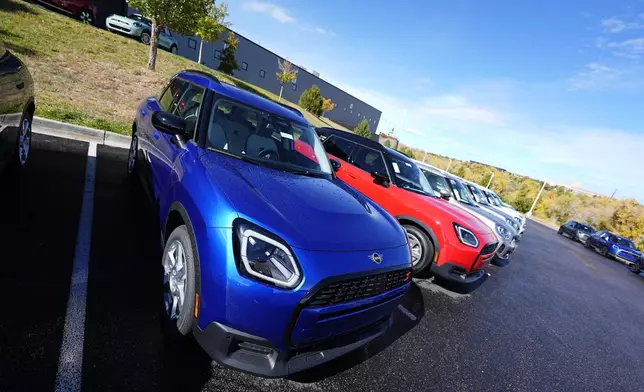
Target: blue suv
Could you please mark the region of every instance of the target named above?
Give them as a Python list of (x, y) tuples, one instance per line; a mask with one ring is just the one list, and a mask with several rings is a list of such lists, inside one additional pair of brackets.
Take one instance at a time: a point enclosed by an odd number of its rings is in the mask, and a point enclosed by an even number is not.
[(137, 108), (128, 160), (127, 173), (139, 178), (158, 211), (164, 250), (161, 262), (163, 267), (164, 330), (179, 340), (193, 334), (206, 352), (218, 363), (264, 376), (277, 377), (295, 373), (330, 360), (366, 344), (384, 332), (391, 322), (391, 314), (410, 284), (411, 254), (403, 230), (392, 216), (336, 177), (315, 131), (299, 112), (222, 82), (208, 73), (187, 70), (174, 76), (159, 95), (145, 99)]
[(600, 231), (593, 234), (586, 240), (585, 245), (586, 247), (599, 251), (602, 256), (616, 259), (631, 265), (638, 263), (643, 254), (637, 250), (637, 249), (632, 241), (628, 239), (611, 233), (606, 231)]

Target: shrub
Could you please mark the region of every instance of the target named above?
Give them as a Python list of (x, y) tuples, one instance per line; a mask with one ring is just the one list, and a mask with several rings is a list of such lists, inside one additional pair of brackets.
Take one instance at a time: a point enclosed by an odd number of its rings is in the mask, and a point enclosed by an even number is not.
[(314, 115), (319, 117), (322, 113), (323, 109), (323, 98), (321, 95), (321, 91), (317, 85), (314, 85), (310, 88), (305, 90), (301, 95), (299, 99), (299, 106), (300, 106)]
[(353, 131), (353, 132), (358, 135), (366, 138), (370, 138), (371, 134), (371, 132), (369, 128), (369, 124), (367, 120), (363, 120), (359, 123), (358, 127), (357, 125)]

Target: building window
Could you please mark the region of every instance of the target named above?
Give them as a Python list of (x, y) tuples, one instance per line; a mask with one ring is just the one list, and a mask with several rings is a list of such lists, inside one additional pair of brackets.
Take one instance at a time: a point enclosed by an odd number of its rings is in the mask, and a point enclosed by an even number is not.
[(295, 84), (292, 85), (292, 90), (295, 91), (297, 90), (297, 85)]
[(353, 109), (353, 103), (349, 105), (351, 106), (348, 108)]
[(241, 67), (242, 70), (247, 70), (248, 68), (248, 63), (244, 62), (242, 62)]
[(214, 57), (217, 59), (221, 59), (221, 56), (222, 54), (220, 50), (215, 50), (214, 53)]
[(346, 111), (346, 106), (344, 109), (345, 113)]
[(265, 70), (260, 70), (259, 75), (261, 78), (265, 78)]
[(197, 41), (191, 38), (189, 38), (189, 43), (188, 41), (189, 47), (189, 48), (194, 49), (196, 49), (197, 45)]
[(358, 112), (358, 117), (360, 117), (360, 112)]

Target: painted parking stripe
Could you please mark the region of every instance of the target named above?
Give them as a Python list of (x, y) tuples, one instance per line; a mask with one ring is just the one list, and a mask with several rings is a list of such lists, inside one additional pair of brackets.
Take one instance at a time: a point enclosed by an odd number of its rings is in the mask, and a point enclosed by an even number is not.
[(55, 392), (79, 392), (81, 388), (85, 321), (89, 258), (90, 254), (95, 182), (97, 143), (89, 143), (84, 189), (74, 257), (73, 261), (72, 274), (61, 348), (56, 379)]

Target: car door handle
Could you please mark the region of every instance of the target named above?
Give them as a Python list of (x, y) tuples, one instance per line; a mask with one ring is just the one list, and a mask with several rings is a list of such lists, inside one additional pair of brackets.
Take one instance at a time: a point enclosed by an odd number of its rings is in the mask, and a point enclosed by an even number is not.
[(21, 81), (16, 83), (16, 88), (19, 90), (23, 89), (25, 86), (25, 85), (24, 81)]
[(153, 133), (153, 136), (155, 140), (158, 140), (159, 139), (159, 135), (158, 131), (155, 130)]

